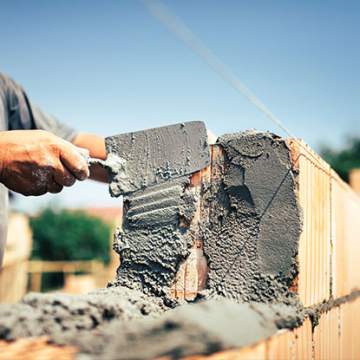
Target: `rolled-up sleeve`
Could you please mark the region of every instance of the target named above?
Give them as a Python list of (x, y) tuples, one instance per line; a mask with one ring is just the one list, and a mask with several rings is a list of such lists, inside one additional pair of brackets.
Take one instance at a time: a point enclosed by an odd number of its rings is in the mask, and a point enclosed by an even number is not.
[(61, 122), (54, 117), (44, 112), (38, 107), (33, 104), (22, 87), (6, 75), (0, 73), (0, 83), (6, 95), (7, 113), (8, 113), (7, 120), (7, 126), (9, 130), (29, 130), (40, 129), (48, 131), (68, 141), (73, 141), (77, 134), (77, 131), (73, 128)]

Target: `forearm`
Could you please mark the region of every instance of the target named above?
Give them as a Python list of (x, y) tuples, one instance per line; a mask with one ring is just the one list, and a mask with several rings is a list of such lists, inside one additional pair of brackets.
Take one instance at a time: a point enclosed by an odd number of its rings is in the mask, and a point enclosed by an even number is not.
[[(95, 158), (104, 159), (106, 158), (106, 152), (104, 138), (100, 136), (92, 134), (84, 133), (79, 133), (72, 142), (76, 146), (88, 149), (91, 157)], [(99, 181), (104, 182), (108, 182), (108, 178), (107, 173), (105, 169), (98, 165), (92, 165), (90, 168), (90, 178)]]
[(60, 192), (64, 186), (72, 186), (76, 180), (85, 180), (89, 175), (89, 170), (88, 165), (78, 148), (72, 144), (46, 131), (40, 130), (13, 130), (13, 131), (0, 131), (0, 182), (6, 186), (10, 190), (26, 195), (41, 195), (47, 192), (54, 193)]

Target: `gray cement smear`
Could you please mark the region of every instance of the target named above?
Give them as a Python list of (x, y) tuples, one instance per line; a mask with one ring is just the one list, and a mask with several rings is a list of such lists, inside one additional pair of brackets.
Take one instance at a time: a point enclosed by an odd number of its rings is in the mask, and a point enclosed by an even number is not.
[(68, 339), (75, 338), (82, 332), (89, 333), (96, 330), (114, 320), (121, 321), (127, 321), (138, 318), (155, 317), (168, 309), (160, 298), (150, 297), (136, 291), (120, 287), (116, 288), (101, 289), (85, 295), (75, 296), (60, 294), (50, 294), (28, 293), (20, 303), (13, 305), (0, 305), (0, 338), (9, 340), (21, 337), (47, 335), (61, 343)]
[[(201, 190), (203, 212), (210, 214), (202, 219), (200, 237), (204, 243), (204, 250), (209, 264), (209, 276), (205, 296), (219, 295), (239, 301), (273, 302), (291, 296), (288, 290), (297, 273), (296, 257), (298, 240), (301, 228), (300, 211), (296, 199), (294, 175), (291, 168), (290, 153), (284, 140), (270, 133), (246, 132), (221, 136), (217, 142), (225, 151), (226, 160), (223, 174)], [(130, 195), (124, 198), (124, 212), (126, 216), (123, 226), (115, 235), (115, 250), (120, 256), (120, 266), (118, 270), (116, 284), (140, 290), (146, 293), (166, 297), (174, 280), (180, 264), (188, 255), (194, 239), (191, 229), (178, 224), (190, 223), (195, 211), (195, 202), (198, 195), (187, 185), (188, 178), (184, 177), (176, 181), (160, 185)]]
[(180, 263), (189, 255), (189, 249), (193, 242), (190, 230), (179, 226), (180, 217), (184, 221), (190, 221), (195, 211), (195, 195), (187, 187), (188, 177), (176, 181), (164, 184), (145, 190), (124, 198), (124, 211), (127, 215), (124, 221), (122, 229), (118, 229), (115, 234), (114, 249), (120, 256), (120, 265), (117, 271), (117, 280), (112, 284), (139, 290), (145, 293), (160, 296), (169, 301), (169, 292)]
[(112, 196), (118, 196), (124, 194), (128, 194), (151, 186), (169, 181), (175, 178), (184, 176), (199, 170), (205, 167), (209, 164), (210, 158), (206, 129), (204, 123), (199, 121), (194, 121), (174, 125), (114, 136), (108, 137), (105, 141), (108, 158), (117, 159), (115, 162), (106, 161), (110, 179), (110, 192)]
[(158, 319), (146, 322), (142, 321), (136, 321), (130, 322), (124, 325), (113, 323), (110, 332), (118, 335), (116, 340), (112, 341), (100, 357), (106, 359), (152, 359), (162, 357), (179, 358), (196, 354), (208, 354), (225, 349), (239, 348), (249, 344), (255, 343), (276, 333), (285, 318), (294, 325), (299, 324), (302, 320), (301, 316), (296, 316), (296, 311), (289, 306), (252, 303), (253, 304), (239, 304), (223, 299), (218, 301), (212, 300), (203, 302), (193, 305), (184, 305), (168, 312)]
[(136, 294), (120, 288), (112, 290), (103, 290), (99, 293), (77, 297), (62, 295), (47, 295), (33, 294), (28, 296), (19, 304), (0, 307), (0, 338), (9, 340), (21, 337), (47, 335), (54, 343), (74, 345), (79, 349), (79, 359), (151, 359), (163, 356), (174, 358), (195, 354), (208, 354), (225, 349), (238, 348), (258, 341), (274, 334), (285, 324), (295, 326), (301, 323), (302, 318), (291, 306), (280, 304), (239, 304), (225, 299), (205, 301), (189, 305), (183, 305), (165, 312), (166, 308), (155, 299), (150, 299), (150, 304), (145, 304), (145, 295)]
[[(32, 294), (16, 305), (0, 306), (0, 338), (6, 339), (47, 334), (54, 342), (77, 345), (82, 352), (80, 358), (127, 359), (146, 359), (167, 355), (173, 358), (194, 354), (207, 354), (220, 350), (247, 345), (273, 334), (280, 328), (294, 328), (302, 322), (304, 311), (288, 289), (297, 272), (296, 255), (301, 225), (299, 208), (296, 201), (294, 175), (291, 169), (289, 150), (282, 139), (270, 133), (246, 132), (219, 137), (218, 144), (225, 150), (226, 162), (221, 176), (210, 184), (204, 184), (200, 194), (190, 187), (187, 176), (130, 194), (124, 198), (125, 219), (122, 228), (116, 230), (114, 248), (121, 258), (116, 279), (108, 289), (78, 297)], [(195, 212), (196, 198), (201, 195), (204, 214), (209, 214), (208, 219), (202, 222), (200, 232), (209, 266), (209, 276), (206, 289), (193, 305), (179, 304), (169, 298), (170, 288), (174, 281), (180, 263), (187, 257), (195, 239), (190, 224)]]
[(226, 162), (221, 182), (212, 184), (204, 194), (205, 206), (210, 209), (209, 223), (203, 225), (204, 250), (209, 262), (208, 294), (212, 295), (216, 294), (239, 301), (274, 302), (293, 296), (288, 290), (297, 273), (296, 257), (301, 226), (300, 210), (296, 198), (294, 174), (291, 167), (290, 152), (284, 140), (272, 134), (248, 131), (241, 133), (226, 135), (219, 138), (217, 143), (225, 149)]

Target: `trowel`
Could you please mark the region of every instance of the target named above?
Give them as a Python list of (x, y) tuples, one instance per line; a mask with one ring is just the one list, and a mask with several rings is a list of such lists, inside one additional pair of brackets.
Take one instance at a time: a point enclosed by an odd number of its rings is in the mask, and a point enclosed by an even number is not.
[(194, 121), (172, 125), (107, 137), (105, 141), (107, 156), (106, 160), (91, 158), (87, 159), (89, 164), (99, 164), (107, 170), (110, 183), (109, 187), (111, 196), (115, 197), (132, 193), (145, 188), (187, 175), (191, 174), (208, 166), (210, 162), (210, 155), (205, 124), (200, 121)]

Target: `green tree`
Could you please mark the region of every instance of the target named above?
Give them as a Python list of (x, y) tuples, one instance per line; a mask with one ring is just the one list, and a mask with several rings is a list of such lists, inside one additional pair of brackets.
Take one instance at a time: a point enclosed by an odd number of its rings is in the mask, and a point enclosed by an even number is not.
[(346, 145), (343, 149), (337, 150), (333, 149), (330, 147), (323, 147), (321, 151), (321, 155), (344, 180), (347, 181), (349, 180), (349, 174), (350, 170), (356, 168), (360, 168), (360, 137), (349, 137)]
[(107, 263), (109, 262), (109, 242), (111, 227), (96, 217), (90, 216), (83, 211), (55, 210), (51, 208), (46, 208), (37, 216), (30, 219), (30, 223), (33, 233), (33, 249), (32, 258), (47, 260), (88, 260), (97, 259)]

